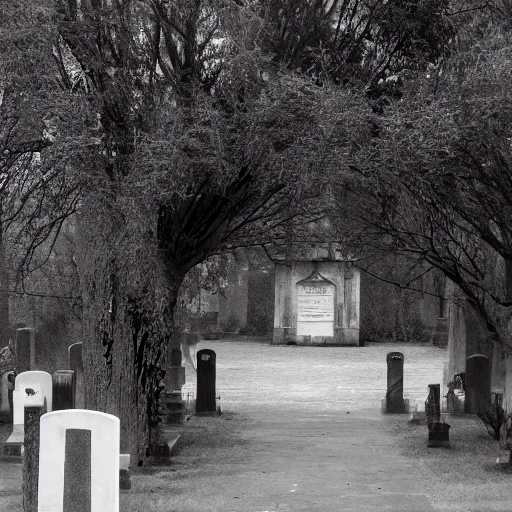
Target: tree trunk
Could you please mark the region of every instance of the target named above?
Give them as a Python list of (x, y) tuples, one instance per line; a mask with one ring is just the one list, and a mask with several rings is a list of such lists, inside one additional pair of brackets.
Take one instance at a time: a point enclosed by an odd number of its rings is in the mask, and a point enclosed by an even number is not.
[[(85, 229), (78, 235), (81, 247), (77, 261), (82, 283), (83, 303), (83, 358), (86, 408), (109, 413), (120, 418), (121, 430), (121, 453), (129, 453), (134, 463), (140, 463), (148, 456), (150, 424), (155, 421), (160, 380), (162, 376), (160, 369), (165, 360), (166, 348), (172, 333), (172, 313), (182, 279), (179, 274), (162, 270), (162, 262), (154, 257), (147, 257), (151, 244), (143, 245), (149, 249), (135, 254), (130, 247), (121, 247), (116, 243), (111, 231), (105, 236), (93, 236)], [(130, 235), (125, 237), (133, 245), (141, 240)], [(95, 225), (106, 225), (107, 220), (102, 224), (96, 218)], [(83, 222), (84, 229), (91, 225)]]
[(10, 333), (9, 310), (9, 295), (8, 291), (9, 287), (9, 274), (7, 266), (5, 241), (4, 238), (3, 227), (0, 222), (0, 348), (7, 345), (8, 343)]

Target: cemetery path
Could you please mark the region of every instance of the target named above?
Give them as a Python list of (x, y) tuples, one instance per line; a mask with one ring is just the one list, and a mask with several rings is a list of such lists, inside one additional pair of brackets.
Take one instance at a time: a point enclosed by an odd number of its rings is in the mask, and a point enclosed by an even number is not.
[[(209, 341), (200, 343), (196, 349), (211, 348), (217, 352), (217, 390), (220, 395), (223, 413), (220, 417), (194, 417), (185, 424), (182, 447), (170, 466), (135, 470), (132, 479), (132, 489), (121, 493), (121, 512), (299, 512), (388, 511), (395, 512), (464, 511), (469, 512), (510, 511), (512, 501), (512, 488), (509, 483), (510, 475), (499, 473), (492, 461), (496, 456), (496, 443), (485, 436), (478, 421), (470, 418), (450, 419), (452, 450), (426, 450), (426, 425), (408, 426), (406, 415), (385, 415), (380, 413), (380, 402), (385, 393), (387, 352), (397, 350), (404, 353), (404, 389), (406, 398), (425, 398), (428, 384), (442, 382), (442, 368), (447, 352), (432, 347), (404, 345), (379, 345), (355, 348), (274, 347), (259, 343)], [(0, 462), (0, 512), (21, 512), (21, 467)], [(194, 391), (194, 375), (188, 375), (184, 394)], [(459, 437), (468, 424), (469, 443), (462, 444)], [(461, 460), (454, 471), (453, 460)]]

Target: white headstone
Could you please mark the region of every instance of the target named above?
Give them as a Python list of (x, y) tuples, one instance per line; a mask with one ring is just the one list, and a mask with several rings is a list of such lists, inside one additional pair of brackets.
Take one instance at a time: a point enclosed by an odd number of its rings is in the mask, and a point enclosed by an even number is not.
[(38, 502), (38, 512), (70, 512), (77, 510), (76, 503), (80, 502), (81, 510), (93, 512), (119, 512), (120, 429), (119, 419), (112, 415), (94, 411), (74, 409), (57, 411), (45, 414), (41, 417), (40, 436)]
[(26, 392), (27, 389), (33, 389), (40, 388), (38, 392), (41, 392), (46, 400), (46, 411), (49, 412), (52, 410), (52, 378), (49, 373), (41, 371), (26, 371), (28, 372), (23, 372), (16, 376), (15, 383), (15, 388), (13, 394), (13, 424), (24, 424), (24, 410), (26, 397), (31, 395)]

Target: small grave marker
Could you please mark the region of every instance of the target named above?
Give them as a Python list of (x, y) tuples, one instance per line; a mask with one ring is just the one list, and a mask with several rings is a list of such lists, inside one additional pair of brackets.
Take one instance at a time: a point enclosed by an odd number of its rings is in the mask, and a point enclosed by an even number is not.
[(119, 512), (120, 434), (120, 423), (117, 417), (102, 412), (75, 409), (58, 411), (42, 415), (41, 421), (38, 498), (39, 512)]
[(429, 393), (425, 402), (425, 409), (428, 429), (430, 430), (434, 424), (440, 421), (441, 412), (440, 403), (440, 384), (429, 384)]
[(435, 422), (429, 430), (428, 447), (441, 447), (450, 448), (449, 433), (450, 425), (446, 423)]
[(53, 387), (53, 394), (52, 399), (53, 403), (52, 410), (57, 411), (55, 410), (74, 409), (75, 407), (75, 372), (71, 370), (58, 370), (52, 375)]

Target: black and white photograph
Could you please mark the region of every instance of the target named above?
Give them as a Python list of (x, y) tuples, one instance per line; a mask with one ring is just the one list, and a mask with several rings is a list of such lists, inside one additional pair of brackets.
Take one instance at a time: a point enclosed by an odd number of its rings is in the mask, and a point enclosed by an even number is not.
[(0, 512), (511, 512), (512, 495), (512, 0), (0, 0)]

